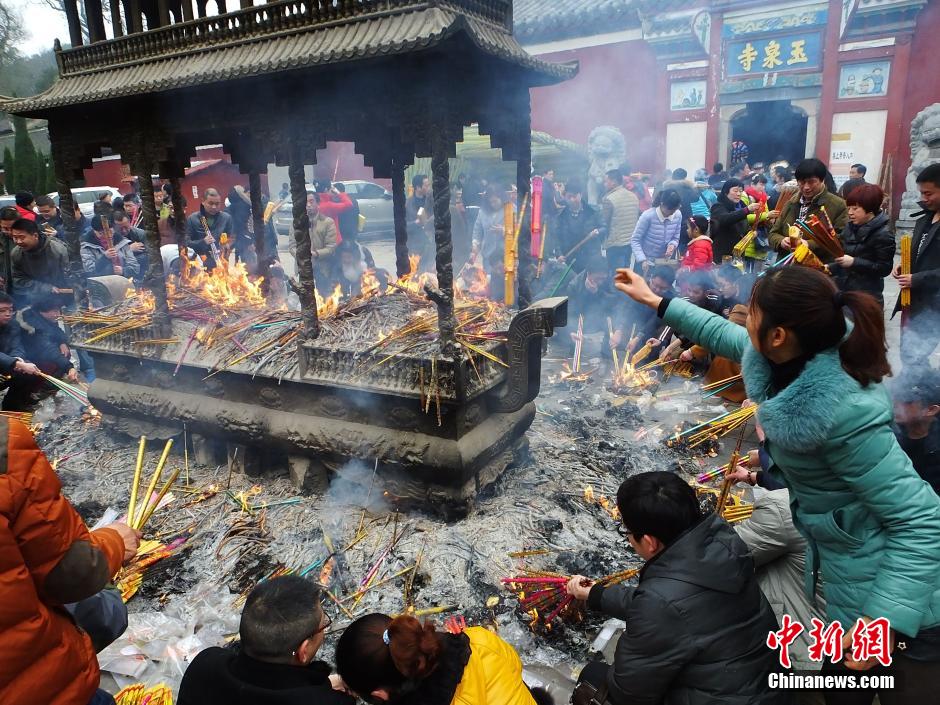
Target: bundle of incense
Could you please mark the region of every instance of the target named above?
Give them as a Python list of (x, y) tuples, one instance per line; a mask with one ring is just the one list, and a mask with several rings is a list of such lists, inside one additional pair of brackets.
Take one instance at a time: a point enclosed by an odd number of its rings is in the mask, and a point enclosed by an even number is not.
[[(723, 481), (716, 506), (716, 512), (723, 517), (726, 509), (726, 503), (733, 483), (733, 479), (731, 475), (727, 475)], [(742, 426), (729, 462), (728, 464), (730, 468), (736, 467), (740, 459), (742, 446), (747, 427), (747, 420)]]
[(782, 213), (788, 204), (796, 195), (799, 191), (797, 187), (786, 187), (780, 194), (775, 207), (778, 212)]
[(805, 221), (797, 221), (797, 224), (804, 229), (808, 229), (810, 237), (821, 247), (834, 258), (844, 255), (844, 250), (841, 243), (838, 238), (837, 234), (831, 229), (831, 224), (827, 226), (821, 219), (814, 215), (810, 215)]
[(829, 274), (829, 271), (819, 258), (812, 252), (805, 242), (799, 245), (793, 253), (793, 260), (800, 265), (813, 268)]
[(579, 314), (578, 321), (577, 336), (572, 364), (572, 369), (574, 373), (579, 373), (581, 370), (581, 354), (583, 346), (583, 316)]
[(702, 392), (708, 392), (722, 387), (726, 384), (733, 384), (742, 380), (743, 376), (739, 374), (733, 376), (702, 385)]
[(678, 432), (667, 439), (667, 445), (682, 444), (690, 448), (694, 448), (708, 440), (719, 438), (739, 428), (750, 420), (759, 408), (755, 405), (747, 406), (721, 415), (685, 430)]
[(506, 305), (512, 305), (514, 299), (515, 277), (515, 262), (516, 258), (515, 247), (515, 214), (512, 202), (506, 202), (504, 206), (504, 276), (505, 286), (504, 301)]
[(698, 483), (703, 484), (724, 477), (730, 466), (727, 462), (726, 464), (712, 469), (698, 475), (697, 475), (696, 479)]
[(730, 506), (725, 509), (722, 516), (726, 521), (733, 523), (745, 520), (751, 517), (754, 510), (753, 505), (737, 505), (732, 507)]
[(55, 377), (42, 372), (38, 372), (40, 377), (62, 391), (65, 395), (79, 403), (82, 406), (91, 406), (86, 392), (78, 387), (67, 383)]
[[(900, 249), (901, 257), (900, 259), (901, 275), (907, 275), (911, 274), (912, 256), (912, 237), (909, 235), (903, 235), (900, 240)], [(900, 302), (902, 309), (902, 313), (907, 313), (911, 303), (911, 288), (902, 288), (900, 294)]]
[[(209, 246), (217, 266), (222, 266), (222, 260), (218, 248), (214, 242)], [(211, 230), (206, 217), (201, 215), (200, 220), (206, 237), (213, 237)]]
[[(614, 375), (616, 375), (620, 368), (618, 352), (616, 346), (610, 345), (614, 364)], [(614, 335), (613, 326), (611, 317), (607, 317), (608, 333), (610, 341), (612, 340)]]
[(652, 350), (652, 346), (648, 343), (647, 343), (637, 351), (630, 359), (630, 364), (634, 366), (646, 359), (650, 354)]
[(539, 246), (537, 267), (536, 272), (536, 279), (540, 279), (542, 271), (544, 257), (545, 245), (548, 233), (548, 221), (542, 227), (542, 231)]
[(128, 526), (142, 531), (147, 522), (171, 488), (182, 470), (177, 469), (166, 483), (161, 488), (154, 501), (152, 501), (154, 492), (160, 480), (171, 449), (173, 444), (173, 439), (169, 439), (166, 443), (163, 452), (143, 498), (142, 504), (138, 507), (136, 503), (137, 498), (146, 439), (142, 436), (138, 454), (138, 461), (131, 490), (132, 503), (128, 510)]
[(0, 416), (17, 420), (27, 425), (32, 425), (33, 413), (29, 412), (0, 411)]

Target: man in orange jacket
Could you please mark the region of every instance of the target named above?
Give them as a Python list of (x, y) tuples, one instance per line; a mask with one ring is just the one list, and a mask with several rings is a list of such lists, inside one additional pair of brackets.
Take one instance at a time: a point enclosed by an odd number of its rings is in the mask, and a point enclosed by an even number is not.
[(63, 606), (99, 593), (124, 563), (136, 554), (140, 534), (120, 522), (90, 533), (68, 501), (61, 494), (58, 478), (26, 426), (15, 420), (0, 418), (0, 703), (7, 705), (83, 705), (95, 698), (99, 683), (99, 669), (90, 637), (76, 625)]

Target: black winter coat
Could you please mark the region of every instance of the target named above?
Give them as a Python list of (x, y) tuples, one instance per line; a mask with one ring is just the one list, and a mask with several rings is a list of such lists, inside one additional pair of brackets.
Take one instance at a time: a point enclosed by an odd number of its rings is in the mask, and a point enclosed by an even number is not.
[(606, 236), (605, 229), (602, 224), (599, 210), (585, 203), (576, 215), (568, 206), (560, 212), (555, 224), (555, 234), (551, 236), (554, 243), (554, 255), (565, 255), (573, 249), (594, 230), (598, 230), (598, 234), (582, 245), (572, 254), (571, 259), (575, 259), (574, 271), (579, 272), (583, 271), (588, 261), (592, 256), (599, 255)]
[(15, 321), (11, 321), (10, 323), (0, 326), (0, 373), (7, 375), (11, 375), (18, 358), (27, 359), (21, 340), (20, 331), (19, 327)]
[(789, 693), (768, 689), (768, 673), (780, 670), (777, 653), (765, 645), (768, 633), (778, 629), (777, 621), (755, 578), (754, 562), (746, 545), (726, 522), (714, 515), (709, 515), (644, 565), (637, 588), (618, 586), (591, 589), (588, 606), (626, 621), (626, 630), (617, 644), (613, 665), (608, 671), (609, 701), (615, 705), (699, 705), (718, 703), (725, 705), (777, 705), (789, 702)]
[[(940, 312), (940, 223), (932, 224), (934, 213), (925, 208), (922, 215), (916, 222), (912, 239), (912, 280), (910, 314), (912, 318), (918, 317), (927, 312)], [(894, 311), (900, 310), (900, 297), (899, 295)]]
[(718, 201), (710, 208), (710, 220), (709, 235), (713, 242), (713, 253), (715, 262), (720, 263), (723, 257), (732, 255), (734, 246), (748, 232), (747, 218), (749, 211), (742, 203), (734, 204), (727, 197), (719, 196)]
[(323, 662), (314, 662), (305, 667), (262, 662), (230, 649), (211, 647), (199, 653), (188, 668), (180, 685), (177, 705), (316, 705), (353, 705), (355, 701), (351, 697), (332, 689), (329, 679), (330, 667)]
[(56, 375), (63, 375), (73, 367), (70, 358), (62, 354), (60, 345), (68, 345), (68, 337), (55, 321), (50, 321), (42, 317), (39, 312), (34, 310), (29, 306), (16, 313), (15, 321), (20, 329), (20, 334), (26, 354), (26, 359), (38, 365), (44, 364), (56, 366)]
[(851, 268), (843, 268), (832, 262), (829, 267), (841, 291), (858, 291), (870, 293), (883, 304), (883, 295), (884, 279), (892, 270), (896, 248), (894, 236), (889, 229), (889, 219), (887, 213), (880, 213), (867, 223), (858, 227), (849, 221), (844, 228), (841, 237), (845, 254), (855, 258)]

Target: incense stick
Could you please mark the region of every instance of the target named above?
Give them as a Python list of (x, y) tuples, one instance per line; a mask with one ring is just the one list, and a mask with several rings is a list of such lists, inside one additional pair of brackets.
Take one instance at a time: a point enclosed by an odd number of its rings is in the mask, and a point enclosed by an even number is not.
[(141, 436), (131, 490), (130, 500), (127, 515), (127, 525), (133, 527), (134, 523), (136, 508), (136, 504), (141, 476), (146, 444), (146, 436)]

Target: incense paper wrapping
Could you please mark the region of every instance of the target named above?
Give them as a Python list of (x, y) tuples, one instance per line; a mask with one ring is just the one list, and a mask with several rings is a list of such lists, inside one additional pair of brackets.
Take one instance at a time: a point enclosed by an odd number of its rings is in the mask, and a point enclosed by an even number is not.
[(514, 208), (512, 202), (507, 202), (504, 206), (504, 254), (505, 288), (504, 302), (508, 307), (514, 304), (515, 275), (515, 229)]
[(541, 176), (532, 177), (531, 184), (531, 231), (530, 254), (533, 258), (537, 258), (541, 259), (541, 254), (543, 250), (542, 243), (542, 223), (541, 218), (543, 187), (543, 180)]

